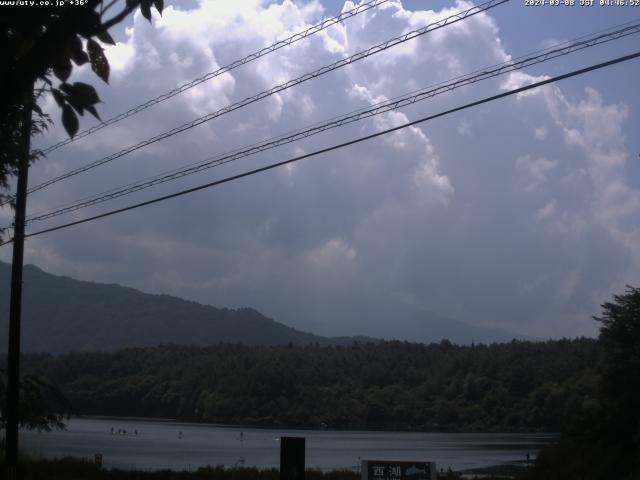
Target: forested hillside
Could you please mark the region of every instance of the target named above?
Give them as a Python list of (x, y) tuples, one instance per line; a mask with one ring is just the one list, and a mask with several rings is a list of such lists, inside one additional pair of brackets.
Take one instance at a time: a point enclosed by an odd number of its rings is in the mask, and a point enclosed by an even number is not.
[[(176, 344), (208, 346), (222, 342), (252, 345), (306, 345), (318, 343), (322, 345), (350, 345), (354, 340), (376, 342), (375, 338), (360, 336), (325, 337), (296, 329), (279, 322), (252, 308), (228, 309), (201, 304), (172, 296), (150, 294), (118, 285), (81, 281), (68, 277), (52, 275), (32, 265), (25, 265), (24, 272), (22, 334), (22, 351), (31, 352), (64, 353), (74, 351), (112, 351), (125, 348), (151, 347), (171, 342)], [(498, 330), (469, 325), (461, 322), (420, 312), (413, 312), (410, 323), (403, 326), (406, 331), (421, 331), (421, 336), (411, 336), (417, 341), (439, 341), (443, 338), (453, 338), (463, 343), (469, 343), (473, 340), (490, 341), (510, 341), (514, 335)], [(0, 261), (0, 352), (6, 351), (8, 326), (10, 266)], [(385, 312), (385, 317), (397, 319), (402, 316), (402, 312), (393, 308)], [(388, 338), (402, 338), (405, 333), (401, 327), (396, 333), (390, 332)]]
[(534, 430), (558, 431), (591, 397), (597, 377), (595, 369), (600, 353), (598, 344), (589, 338), (542, 342), (515, 342), (493, 345), (455, 346), (446, 341), (430, 345), (390, 342), (342, 347), (279, 347), (222, 345), (214, 347), (187, 347), (170, 345), (154, 348), (130, 349), (109, 353), (76, 353), (60, 355), (26, 355), (24, 361), (26, 371), (36, 373), (59, 385), (80, 414), (122, 415), (176, 418), (197, 421), (259, 425), (318, 426), (324, 423), (333, 428), (373, 428), (427, 430), (503, 431)]
[[(207, 345), (225, 342), (252, 344), (285, 345), (290, 342), (301, 344), (350, 341), (346, 339), (330, 339), (297, 330), (277, 322), (250, 308), (235, 309), (217, 308), (166, 295), (153, 295), (117, 285), (80, 281), (71, 278), (51, 275), (32, 265), (26, 265), (24, 271), (25, 278), (22, 329), (22, 351), (58, 353), (73, 351), (106, 351), (132, 347), (154, 346), (170, 342), (182, 344)], [(6, 351), (10, 269), (7, 264), (0, 262), (0, 321), (0, 351)]]

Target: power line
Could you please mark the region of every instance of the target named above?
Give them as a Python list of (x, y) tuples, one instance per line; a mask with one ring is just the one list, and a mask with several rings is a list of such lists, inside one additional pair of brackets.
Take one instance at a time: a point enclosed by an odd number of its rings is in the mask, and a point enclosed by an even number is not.
[[(224, 160), (233, 155), (234, 157), (245, 150), (252, 150), (245, 155), (253, 154), (253, 148), (277, 142), (279, 147), (283, 139), (292, 137), (293, 135), (306, 137), (316, 134), (315, 130), (331, 123), (344, 120), (349, 116), (360, 115), (374, 109), (393, 103), (395, 108), (402, 108), (404, 105), (398, 103), (410, 97), (432, 93), (427, 89), (438, 90), (434, 87), (441, 87), (451, 85), (475, 75), (491, 73), (495, 72), (496, 76), (501, 73), (494, 69), (510, 67), (523, 68), (525, 62), (531, 62), (540, 63), (576, 51), (621, 38), (638, 32), (639, 18), (624, 23), (584, 35), (571, 40), (560, 42), (549, 47), (518, 56), (511, 60), (480, 69), (425, 88), (416, 90), (400, 96), (343, 114), (309, 126), (305, 129), (301, 129), (282, 134), (265, 141), (256, 143), (196, 162), (185, 167), (180, 167), (114, 188), (32, 214), (28, 218), (35, 220), (40, 220), (39, 216), (48, 213), (70, 206), (75, 206), (84, 201), (97, 199), (109, 194), (116, 194), (131, 187), (135, 187), (175, 174), (186, 172), (191, 173), (192, 167), (204, 167), (211, 168), (218, 165), (219, 161)], [(530, 58), (538, 53), (540, 58)], [(441, 92), (434, 91), (433, 96)]]
[(330, 18), (303, 31), (295, 34), (250, 54), (245, 57), (195, 79), (172, 90), (156, 97), (85, 130), (78, 133), (73, 137), (64, 140), (43, 149), (42, 154), (47, 154), (78, 139), (85, 137), (106, 127), (138, 113), (152, 106), (167, 100), (200, 84), (232, 70), (299, 41), (340, 22), (385, 3), (390, 0), (373, 0), (362, 4), (335, 17)]
[(413, 104), (452, 90), (527, 67), (538, 64), (588, 48), (634, 34), (640, 33), (640, 22), (605, 34), (593, 35), (572, 43), (566, 42), (557, 48), (551, 47), (534, 56), (526, 56), (477, 71), (431, 87), (423, 89), (346, 114), (295, 132), (274, 138), (228, 153), (208, 158), (190, 166), (165, 172), (148, 179), (132, 183), (78, 200), (43, 212), (30, 215), (27, 219), (29, 222), (45, 220), (104, 202), (193, 174), (302, 139), (338, 127)]
[[(90, 217), (27, 234), (25, 237), (31, 237), (67, 228), (128, 211), (216, 186), (289, 164), (308, 158), (339, 149), (384, 135), (460, 111), (526, 91), (572, 77), (634, 59), (640, 57), (640, 51), (617, 58), (534, 83), (457, 107), (372, 134), (358, 138), (286, 160), (272, 164), (239, 174), (167, 195)], [(13, 240), (9, 240), (0, 245), (5, 245)]]
[(102, 165), (156, 142), (165, 139), (248, 105), (279, 92), (343, 67), (430, 32), (465, 19), (471, 16), (481, 13), (511, 0), (489, 0), (487, 2), (428, 25), (419, 29), (413, 30), (401, 36), (393, 38), (329, 65), (286, 82), (270, 89), (194, 120), (143, 141), (137, 144), (73, 170), (30, 188), (28, 193), (32, 193), (58, 182)]

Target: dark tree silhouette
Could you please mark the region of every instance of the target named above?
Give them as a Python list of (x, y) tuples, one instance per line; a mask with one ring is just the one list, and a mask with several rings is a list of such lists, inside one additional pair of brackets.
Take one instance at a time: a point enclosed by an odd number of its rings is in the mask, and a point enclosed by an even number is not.
[[(68, 134), (73, 137), (79, 127), (78, 117), (86, 111), (99, 119), (96, 105), (101, 101), (92, 85), (81, 82), (68, 83), (74, 64), (78, 66), (88, 63), (99, 78), (108, 83), (109, 77), (109, 63), (99, 42), (110, 44), (115, 43), (107, 30), (123, 20), (138, 7), (150, 22), (152, 6), (162, 13), (164, 0), (85, 0), (82, 5), (54, 6), (0, 6), (0, 13), (0, 131), (0, 200), (6, 199), (5, 191), (10, 177), (16, 175), (22, 142), (20, 128), (23, 108), (27, 105), (32, 108), (36, 118), (32, 129), (32, 135), (47, 127), (49, 120), (36, 103), (43, 94), (51, 94), (61, 109), (61, 120)], [(39, 157), (34, 153), (30, 161)], [(34, 85), (36, 89), (32, 97)]]
[(573, 410), (573, 418), (564, 426), (559, 444), (543, 450), (529, 478), (551, 480), (580, 479), (584, 480), (601, 479), (634, 480), (640, 478), (640, 289), (628, 286), (624, 295), (614, 295), (613, 301), (602, 304), (602, 315), (593, 318), (600, 323), (599, 345), (601, 352), (601, 359), (598, 366), (594, 398), (577, 405)]
[[(74, 64), (78, 66), (89, 63), (94, 73), (106, 83), (109, 78), (109, 64), (100, 42), (108, 44), (115, 43), (108, 31), (139, 7), (143, 15), (150, 21), (152, 5), (161, 13), (163, 9), (163, 0), (84, 0), (60, 6), (51, 1), (51, 6), (18, 4), (0, 6), (0, 123), (0, 200), (3, 204), (7, 199), (6, 192), (10, 176), (18, 176), (16, 215), (13, 265), (19, 265), (12, 274), (13, 285), (21, 285), (22, 245), (24, 238), (24, 217), (26, 206), (26, 185), (28, 165), (43, 155), (29, 151), (29, 138), (46, 128), (50, 120), (37, 104), (42, 95), (51, 94), (61, 110), (62, 125), (70, 136), (74, 136), (79, 127), (78, 116), (87, 111), (99, 119), (96, 107), (100, 100), (93, 86), (82, 82), (68, 83)], [(17, 409), (20, 308), (14, 309), (14, 305), (20, 305), (21, 291), (18, 286), (12, 293), (9, 353), (9, 387), (1, 389), (6, 401), (2, 400), (3, 412), (7, 412), (7, 464), (15, 462), (17, 434), (15, 413)], [(21, 386), (23, 397), (45, 387), (35, 379), (24, 377)], [(38, 417), (47, 425), (61, 421), (56, 417), (48, 415), (47, 410), (40, 410), (33, 425), (38, 425)]]
[[(20, 385), (21, 409), (19, 423), (22, 428), (41, 431), (47, 431), (64, 428), (64, 422), (71, 412), (71, 405), (59, 388), (35, 375), (25, 375), (22, 379)], [(7, 374), (6, 369), (0, 369), (0, 415), (0, 428), (4, 428), (6, 420), (5, 409)]]
[(603, 311), (602, 316), (593, 318), (601, 324), (599, 339), (603, 347), (604, 357), (601, 369), (602, 378), (601, 383), (603, 402), (606, 407), (606, 427), (605, 434), (609, 441), (616, 449), (620, 456), (621, 467), (631, 476), (627, 478), (637, 478), (640, 473), (640, 289), (628, 286), (624, 295), (614, 295), (614, 301), (602, 305)]

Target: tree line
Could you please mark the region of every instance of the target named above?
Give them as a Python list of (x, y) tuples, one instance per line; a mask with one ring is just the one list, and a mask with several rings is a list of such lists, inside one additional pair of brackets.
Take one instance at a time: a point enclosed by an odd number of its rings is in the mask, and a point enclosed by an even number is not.
[(596, 368), (602, 349), (594, 339), (580, 339), (540, 342), (515, 341), (505, 344), (457, 346), (447, 341), (429, 345), (397, 342), (330, 347), (316, 345), (275, 347), (221, 344), (209, 347), (166, 345), (153, 348), (128, 349), (107, 353), (32, 354), (23, 356), (25, 370), (61, 388), (77, 414), (121, 415), (175, 418), (183, 420), (231, 424), (316, 427), (453, 431), (558, 431), (596, 396)]

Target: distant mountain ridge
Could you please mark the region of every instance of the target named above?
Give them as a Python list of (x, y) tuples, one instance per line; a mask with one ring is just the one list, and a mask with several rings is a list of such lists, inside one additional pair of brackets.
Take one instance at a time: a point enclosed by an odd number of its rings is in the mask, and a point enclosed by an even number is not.
[[(171, 343), (204, 346), (222, 342), (266, 345), (307, 344), (352, 344), (356, 337), (327, 338), (300, 331), (277, 322), (250, 308), (237, 309), (217, 308), (170, 296), (149, 294), (115, 284), (104, 284), (77, 280), (67, 277), (51, 275), (32, 265), (25, 265), (24, 272), (22, 338), (22, 350), (28, 352), (107, 351), (130, 347), (143, 347)], [(6, 351), (9, 302), (10, 266), (0, 262), (0, 310), (3, 314), (0, 326), (0, 351)]]
[[(209, 306), (171, 296), (144, 293), (129, 287), (76, 280), (69, 277), (52, 275), (33, 265), (25, 265), (24, 270), (22, 337), (22, 352), (63, 353), (73, 351), (109, 351), (132, 347), (148, 347), (171, 343), (187, 345), (204, 346), (222, 343), (240, 343), (248, 345), (285, 345), (289, 344), (350, 345), (354, 342), (380, 342), (376, 338), (365, 336), (326, 337), (298, 330), (276, 321), (251, 308), (232, 309)], [(411, 318), (401, 318), (400, 312), (391, 308), (383, 312), (392, 320), (387, 327), (397, 331), (382, 332), (385, 338), (402, 338), (399, 326), (403, 324), (423, 333), (406, 339), (416, 342), (439, 342), (443, 337), (460, 343), (508, 341), (514, 337), (504, 332), (472, 326), (453, 320), (416, 314)], [(6, 351), (7, 343), (9, 303), (10, 265), (0, 261), (0, 352)]]

